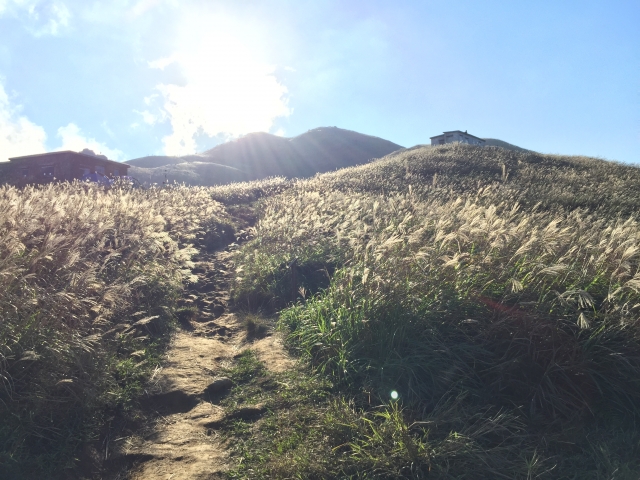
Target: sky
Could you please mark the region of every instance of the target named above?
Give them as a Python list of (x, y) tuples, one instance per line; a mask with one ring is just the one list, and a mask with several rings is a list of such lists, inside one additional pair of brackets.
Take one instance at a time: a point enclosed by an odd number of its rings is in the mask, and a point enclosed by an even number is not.
[(577, 1), (407, 0), (261, 0), (0, 0), (0, 159), (49, 151), (91, 149), (119, 162), (147, 155), (180, 155), (196, 153), (257, 130), (291, 138), (316, 127), (333, 126), (381, 137), (406, 147), (430, 142), (428, 138), (449, 130), (463, 130), (482, 138), (495, 138), (539, 152), (591, 156), (629, 163), (640, 163), (640, 3), (636, 0)]

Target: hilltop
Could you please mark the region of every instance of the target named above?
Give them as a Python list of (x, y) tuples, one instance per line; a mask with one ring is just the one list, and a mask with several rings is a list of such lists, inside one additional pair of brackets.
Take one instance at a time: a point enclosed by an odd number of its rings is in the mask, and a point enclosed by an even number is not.
[(501, 140), (497, 139), (489, 138), (485, 138), (485, 146), (495, 146), (503, 148), (520, 152), (531, 152), (531, 151)]
[(392, 142), (376, 137), (334, 127), (324, 127), (314, 129), (292, 138), (286, 138), (262, 132), (252, 133), (233, 141), (222, 144), (199, 154), (178, 157), (160, 156), (144, 157), (126, 161), (131, 166), (130, 175), (142, 181), (162, 182), (166, 179), (193, 185), (211, 185), (228, 183), (234, 181), (249, 181), (274, 176), (282, 176), (287, 178), (311, 176), (315, 174), (365, 163), (373, 159), (380, 158), (403, 147)]

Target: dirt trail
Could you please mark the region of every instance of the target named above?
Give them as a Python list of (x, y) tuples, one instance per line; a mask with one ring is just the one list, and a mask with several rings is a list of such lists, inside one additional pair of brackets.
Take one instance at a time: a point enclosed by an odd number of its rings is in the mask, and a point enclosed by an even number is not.
[(143, 399), (141, 415), (144, 419), (135, 434), (114, 439), (110, 461), (114, 467), (109, 478), (139, 480), (145, 479), (198, 480), (221, 478), (228, 467), (227, 446), (211, 426), (225, 418), (225, 409), (217, 404), (232, 387), (230, 379), (222, 378), (221, 369), (231, 365), (234, 357), (247, 348), (253, 348), (269, 370), (280, 371), (290, 367), (294, 363), (287, 356), (277, 336), (269, 336), (255, 342), (248, 341), (246, 329), (237, 313), (230, 311), (228, 287), (233, 268), (232, 259), (233, 244), (225, 250), (209, 254), (201, 253), (193, 270), (198, 276), (199, 280), (181, 301), (183, 306), (196, 306), (198, 311), (192, 317), (181, 319), (182, 328), (178, 330), (167, 352), (165, 364), (156, 372)]

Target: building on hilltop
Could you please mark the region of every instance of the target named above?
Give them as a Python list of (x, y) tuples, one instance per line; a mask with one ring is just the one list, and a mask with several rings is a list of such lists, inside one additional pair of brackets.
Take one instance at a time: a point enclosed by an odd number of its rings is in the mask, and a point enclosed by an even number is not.
[(127, 176), (129, 165), (109, 160), (104, 155), (96, 155), (90, 150), (86, 149), (81, 152), (64, 151), (10, 158), (8, 162), (0, 163), (0, 183), (9, 183), (17, 185), (24, 185), (34, 183), (47, 183), (53, 181), (72, 181), (92, 174), (96, 174), (107, 177)]
[(485, 144), (485, 140), (474, 136), (469, 134), (465, 131), (455, 130), (457, 131), (449, 131), (445, 132), (441, 135), (430, 137), (431, 141), (431, 145), (440, 145), (457, 142), (475, 145), (484, 146)]

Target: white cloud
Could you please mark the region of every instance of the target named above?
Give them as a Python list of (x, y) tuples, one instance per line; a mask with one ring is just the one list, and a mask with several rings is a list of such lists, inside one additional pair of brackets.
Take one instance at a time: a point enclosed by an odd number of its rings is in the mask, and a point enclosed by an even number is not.
[(151, 14), (155, 11), (166, 11), (167, 7), (176, 10), (185, 7), (185, 2), (180, 2), (176, 0), (85, 0), (77, 3), (82, 3), (82, 8), (77, 8), (79, 14), (84, 20), (94, 23), (113, 26), (117, 28), (122, 26), (123, 22), (130, 23), (134, 22), (147, 15)]
[(153, 102), (155, 98), (159, 97), (159, 94), (153, 94), (146, 97), (144, 97), (144, 101), (147, 106), (150, 106), (152, 102)]
[(43, 128), (33, 123), (24, 116), (20, 116), (21, 105), (12, 106), (8, 96), (2, 84), (0, 84), (0, 161), (5, 161), (9, 158), (31, 154), (44, 153), (46, 150), (45, 144), (46, 138), (46, 134)]
[(106, 156), (112, 160), (122, 160), (124, 156), (123, 152), (117, 149), (112, 149), (92, 138), (85, 137), (78, 126), (73, 123), (70, 123), (66, 126), (58, 128), (57, 135), (62, 141), (61, 146), (56, 150), (65, 150), (80, 151), (86, 148), (92, 150), (97, 154), (101, 154)]
[[(149, 61), (148, 64), (150, 68), (163, 70), (169, 65), (177, 61), (178, 60), (177, 56), (173, 55), (173, 56), (158, 59), (154, 61)], [(147, 97), (145, 97), (145, 101)]]
[(196, 135), (203, 133), (211, 137), (218, 136), (234, 137), (256, 131), (269, 131), (277, 117), (286, 116), (291, 113), (287, 105), (287, 89), (274, 76), (274, 67), (267, 65), (256, 58), (255, 49), (251, 52), (230, 25), (221, 23), (211, 24), (211, 19), (196, 19), (203, 25), (193, 24), (194, 18), (183, 36), (181, 46), (175, 54), (149, 63), (150, 67), (162, 69), (175, 61), (187, 82), (180, 85), (170, 83), (157, 85), (156, 89), (162, 96), (153, 103), (160, 104), (160, 114), (155, 117), (161, 121), (166, 117), (171, 122), (172, 133), (163, 138), (164, 150), (169, 156), (196, 153)]
[(0, 14), (7, 11), (23, 21), (28, 31), (35, 36), (54, 35), (58, 35), (69, 26), (71, 15), (69, 8), (60, 0), (0, 0)]
[(144, 122), (149, 125), (154, 125), (159, 121), (159, 117), (156, 115), (147, 110), (142, 111), (134, 110), (134, 113), (136, 113), (142, 116)]
[(134, 17), (137, 17), (143, 14), (157, 6), (161, 3), (160, 0), (140, 0), (130, 9), (129, 14)]
[[(13, 105), (1, 82), (0, 84), (0, 161), (5, 161), (13, 157), (43, 153), (51, 150), (46, 147), (47, 134), (43, 128), (29, 120), (26, 116), (20, 115), (22, 109), (21, 105)], [(113, 160), (124, 160), (124, 153), (117, 149), (111, 149), (104, 144), (92, 138), (85, 137), (78, 126), (70, 122), (67, 126), (58, 128), (57, 137), (61, 139), (61, 145), (54, 150), (67, 150), (80, 151), (84, 148), (88, 148)], [(102, 125), (107, 128), (106, 124)]]
[(69, 10), (65, 4), (59, 1), (46, 1), (42, 2), (38, 2), (30, 7), (29, 11), (29, 15), (34, 23), (34, 27), (32, 27), (32, 33), (37, 36), (48, 35), (58, 35), (62, 29), (68, 27), (71, 14)]

